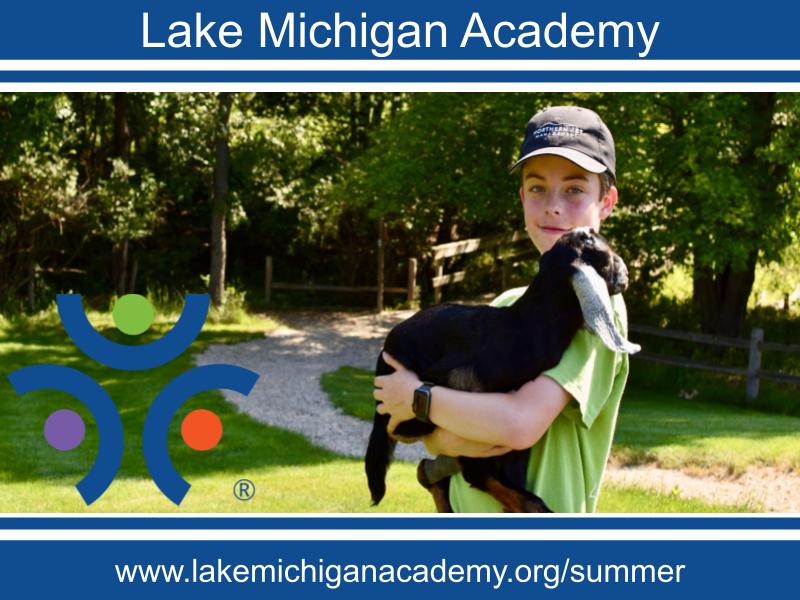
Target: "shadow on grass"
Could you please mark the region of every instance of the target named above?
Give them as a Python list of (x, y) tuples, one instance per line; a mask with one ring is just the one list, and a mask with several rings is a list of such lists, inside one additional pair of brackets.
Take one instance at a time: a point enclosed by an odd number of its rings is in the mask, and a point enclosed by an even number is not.
[(719, 403), (680, 399), (667, 394), (661, 394), (632, 388), (627, 390), (621, 407), (616, 442), (627, 443), (640, 436), (639, 442), (648, 442), (652, 445), (662, 445), (670, 443), (685, 444), (697, 439), (720, 437), (733, 437), (752, 440), (766, 440), (770, 438), (800, 434), (800, 417), (770, 414), (734, 406), (726, 406)]
[[(0, 429), (0, 481), (12, 482), (74, 477), (77, 483), (90, 468), (96, 457), (98, 434), (91, 414), (81, 403), (63, 392), (43, 391), (17, 397), (6, 376), (13, 371), (32, 364), (53, 363), (76, 368), (93, 378), (111, 395), (120, 413), (125, 439), (123, 459), (117, 478), (149, 478), (141, 450), (141, 438), (145, 417), (152, 401), (160, 390), (175, 377), (194, 367), (192, 357), (209, 343), (238, 343), (263, 335), (263, 329), (256, 325), (243, 329), (208, 326), (188, 350), (168, 365), (142, 372), (115, 371), (94, 362), (76, 349), (59, 325), (47, 325), (35, 328), (25, 327), (6, 329), (0, 333)], [(188, 400), (172, 419), (167, 443), (174, 466), (189, 481), (195, 476), (217, 473), (241, 474), (257, 467), (307, 465), (331, 462), (338, 457), (312, 445), (299, 435), (258, 423), (225, 401), (220, 392), (205, 392)], [(210, 409), (222, 419), (224, 432), (220, 444), (210, 451), (198, 452), (187, 447), (181, 438), (180, 426), (186, 413), (198, 408)], [(50, 447), (44, 439), (43, 426), (48, 415), (61, 408), (69, 408), (80, 414), (86, 425), (86, 437), (80, 446), (72, 451), (60, 452)], [(162, 325), (139, 337), (133, 343), (147, 343), (161, 337), (171, 326)], [(109, 339), (130, 344), (131, 340), (114, 329), (101, 330)]]

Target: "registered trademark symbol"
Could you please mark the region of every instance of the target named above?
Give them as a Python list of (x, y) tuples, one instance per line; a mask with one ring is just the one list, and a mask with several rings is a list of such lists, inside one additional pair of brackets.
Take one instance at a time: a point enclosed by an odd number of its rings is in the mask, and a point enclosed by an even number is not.
[(236, 498), (241, 501), (248, 501), (252, 499), (256, 492), (256, 487), (254, 483), (248, 479), (240, 479), (234, 484), (233, 493)]

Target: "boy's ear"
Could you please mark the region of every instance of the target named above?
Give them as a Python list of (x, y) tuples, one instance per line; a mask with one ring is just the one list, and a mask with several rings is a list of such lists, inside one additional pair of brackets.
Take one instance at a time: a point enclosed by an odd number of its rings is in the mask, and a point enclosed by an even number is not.
[(607, 191), (601, 200), (602, 204), (600, 216), (600, 220), (605, 220), (611, 213), (617, 202), (618, 196), (618, 191), (615, 186), (611, 186)]
[(522, 185), (520, 185), (519, 190), (519, 198), (522, 203), (524, 203), (524, 189)]

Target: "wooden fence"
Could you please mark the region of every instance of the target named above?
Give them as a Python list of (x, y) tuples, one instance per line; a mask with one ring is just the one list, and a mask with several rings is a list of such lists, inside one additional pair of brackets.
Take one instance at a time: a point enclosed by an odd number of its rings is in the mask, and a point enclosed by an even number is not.
[(291, 290), (317, 292), (343, 292), (348, 293), (355, 292), (359, 293), (370, 292), (376, 293), (376, 310), (382, 313), (385, 293), (398, 293), (406, 294), (409, 305), (414, 304), (416, 293), (417, 258), (410, 258), (408, 264), (407, 287), (385, 287), (384, 282), (384, 252), (387, 235), (385, 226), (381, 221), (378, 225), (377, 246), (378, 267), (376, 274), (376, 286), (349, 286), (318, 284), (299, 284), (273, 281), (274, 267), (273, 257), (268, 255), (265, 259), (265, 301), (268, 305), (272, 299), (272, 290)]
[[(449, 284), (464, 281), (467, 275), (466, 269), (448, 274), (444, 273), (446, 259), (481, 251), (491, 250), (495, 251), (495, 263), (502, 263), (502, 270), (503, 281), (501, 287), (506, 288), (507, 271), (510, 260), (534, 253), (527, 235), (526, 231), (517, 231), (512, 233), (464, 240), (437, 245), (431, 248), (432, 258), (432, 265), (435, 273), (432, 279), (432, 286), (434, 290), (434, 304), (441, 303), (442, 287)], [(525, 249), (505, 256), (501, 255), (501, 249), (522, 241), (528, 242)]]
[(628, 329), (633, 333), (731, 348), (748, 349), (748, 367), (729, 367), (703, 361), (642, 351), (633, 356), (635, 358), (651, 362), (728, 374), (743, 377), (746, 381), (746, 397), (749, 402), (754, 402), (758, 396), (760, 379), (800, 385), (800, 376), (761, 370), (762, 352), (769, 351), (791, 353), (800, 353), (800, 344), (791, 344), (769, 343), (764, 341), (764, 331), (759, 328), (753, 328), (749, 339), (718, 336), (631, 324)]
[(265, 262), (265, 299), (267, 304), (271, 302), (273, 290), (293, 290), (315, 292), (327, 292), (374, 292), (376, 296), (376, 310), (380, 313), (383, 309), (383, 299), (385, 294), (390, 293), (405, 294), (410, 305), (414, 302), (416, 291), (417, 258), (411, 258), (408, 262), (408, 287), (386, 287), (383, 283), (382, 268), (378, 273), (376, 286), (349, 286), (318, 284), (299, 284), (273, 281), (273, 257), (267, 256)]

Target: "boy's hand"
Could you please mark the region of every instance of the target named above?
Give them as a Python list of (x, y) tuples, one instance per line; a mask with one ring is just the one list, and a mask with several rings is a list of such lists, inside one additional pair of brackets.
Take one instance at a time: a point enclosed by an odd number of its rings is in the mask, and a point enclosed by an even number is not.
[(374, 389), (373, 396), (378, 402), (375, 410), (380, 414), (390, 414), (390, 420), (387, 428), (390, 435), (400, 422), (406, 421), (415, 418), (412, 407), (414, 390), (422, 384), (416, 374), (406, 368), (389, 354), (383, 351), (383, 358), (385, 362), (395, 369), (394, 373), (374, 378)]
[(433, 455), (459, 456), (479, 458), (498, 456), (509, 452), (511, 448), (500, 446), (495, 446), (466, 439), (443, 429), (437, 428), (430, 434), (423, 438), (424, 443), (429, 453)]

